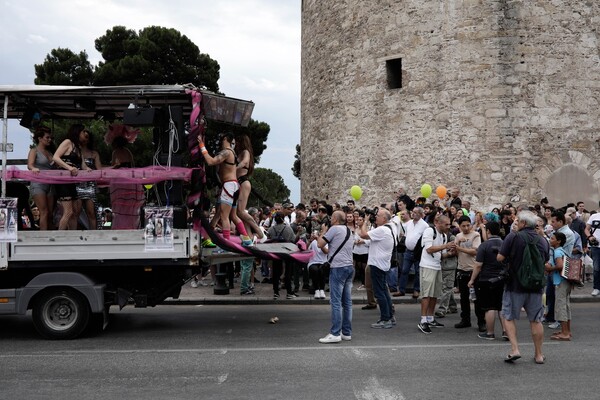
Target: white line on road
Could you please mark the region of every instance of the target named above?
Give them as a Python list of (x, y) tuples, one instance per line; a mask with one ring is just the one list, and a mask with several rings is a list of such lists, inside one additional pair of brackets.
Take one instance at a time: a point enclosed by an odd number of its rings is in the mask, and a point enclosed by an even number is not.
[[(135, 354), (158, 353), (215, 353), (222, 354), (240, 352), (262, 352), (287, 351), (328, 350), (352, 351), (389, 349), (394, 350), (400, 349), (445, 348), (506, 347), (509, 346), (509, 342), (502, 342), (500, 343), (487, 343), (477, 344), (473, 343), (457, 344), (433, 344), (411, 345), (383, 345), (361, 346), (330, 345), (326, 346), (288, 347), (283, 347), (239, 348), (198, 348), (162, 349), (132, 349), (80, 350), (46, 351), (26, 353), (8, 353), (0, 354), (0, 359), (6, 358), (23, 357), (49, 357), (100, 354)], [(533, 343), (519, 343), (519, 346), (533, 346)], [(544, 346), (560, 345), (558, 343), (550, 343), (544, 343)]]

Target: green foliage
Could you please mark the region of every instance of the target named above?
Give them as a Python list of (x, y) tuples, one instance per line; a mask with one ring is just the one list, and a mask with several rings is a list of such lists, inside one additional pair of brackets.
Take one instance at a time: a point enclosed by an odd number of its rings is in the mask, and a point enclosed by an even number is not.
[[(70, 85), (129, 85), (180, 84), (191, 83), (198, 87), (204, 87), (218, 94), (219, 89), (220, 65), (208, 55), (199, 52), (199, 48), (188, 38), (176, 30), (157, 26), (150, 26), (137, 32), (122, 26), (115, 26), (95, 41), (95, 48), (101, 53), (103, 60), (95, 68), (91, 66), (86, 53), (74, 54), (71, 50), (58, 48), (51, 50), (41, 65), (35, 65), (36, 84)], [(206, 135), (206, 144), (212, 155), (218, 153), (217, 134), (231, 130), (235, 135), (248, 134), (251, 140), (256, 165), (265, 149), (270, 127), (267, 123), (251, 120), (247, 128), (209, 121)], [(257, 168), (252, 179), (257, 182), (257, 190), (269, 200), (278, 201), (288, 198), (290, 193), (280, 176), (271, 171)], [(134, 155), (136, 166), (141, 167), (153, 164), (154, 151), (152, 128), (142, 128), (143, 132), (129, 148)], [(92, 132), (102, 163), (106, 165), (110, 164), (112, 149), (104, 143), (103, 138), (108, 129), (108, 122), (95, 120), (83, 122)], [(56, 146), (60, 144), (71, 124), (80, 121), (68, 120), (61, 121), (54, 120), (45, 123), (53, 128)], [(207, 170), (208, 179), (207, 188), (216, 186), (216, 168), (212, 167)], [(188, 154), (184, 153), (184, 166)]]
[(301, 146), (297, 143), (296, 148), (295, 161), (294, 161), (292, 169), (293, 175), (300, 180), (301, 180)]
[(94, 71), (88, 59), (87, 53), (83, 51), (78, 54), (73, 53), (70, 49), (57, 48), (52, 50), (46, 57), (43, 63), (38, 65), (34, 65), (36, 76), (34, 83), (40, 85), (46, 84), (61, 85), (66, 85), (87, 86), (91, 84)]
[(111, 30), (107, 30), (106, 34), (95, 41), (95, 47), (101, 54), (106, 62), (100, 62), (94, 77), (94, 85), (162, 84), (178, 84), (191, 83), (197, 86), (206, 86), (210, 91), (218, 92), (219, 64), (208, 55), (200, 53), (199, 48), (186, 36), (174, 29), (155, 26), (148, 27), (140, 30), (139, 34), (122, 26), (116, 26)]
[[(285, 184), (283, 179), (281, 176), (270, 169), (260, 168), (256, 168), (250, 180), (253, 190), (257, 192), (267, 201), (271, 203), (280, 202), (284, 202), (288, 200), (290, 195), (290, 190)], [(248, 202), (248, 206), (261, 206), (263, 203), (253, 194), (251, 194)]]

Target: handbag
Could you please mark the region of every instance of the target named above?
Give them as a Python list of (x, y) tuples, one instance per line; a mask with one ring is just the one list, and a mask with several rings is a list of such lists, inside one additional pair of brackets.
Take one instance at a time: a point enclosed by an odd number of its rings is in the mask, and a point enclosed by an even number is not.
[(561, 276), (570, 282), (579, 285), (583, 283), (584, 279), (585, 269), (581, 259), (569, 257), (566, 254), (563, 258), (563, 268), (561, 272)]
[(350, 230), (351, 229), (347, 228), (347, 232), (346, 236), (344, 240), (338, 249), (336, 249), (336, 251), (326, 262), (322, 264), (322, 267), (326, 268), (330, 268), (331, 264), (331, 263), (340, 250), (342, 249), (348, 240), (350, 236)]

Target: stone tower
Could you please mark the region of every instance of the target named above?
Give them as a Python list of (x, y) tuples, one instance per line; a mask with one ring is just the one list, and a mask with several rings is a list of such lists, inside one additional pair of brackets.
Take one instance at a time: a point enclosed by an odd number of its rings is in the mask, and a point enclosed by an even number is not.
[(600, 198), (600, 62), (597, 28), (600, 24), (600, 2), (589, 0), (344, 0), (331, 1), (303, 0), (302, 5), (302, 160), (302, 199), (329, 197), (329, 201), (346, 201), (351, 185), (360, 185), (365, 193), (359, 205), (391, 200), (398, 185), (404, 185), (410, 196), (417, 196), (422, 183), (461, 188), (461, 198), (470, 200), (479, 209), (487, 209), (505, 202), (533, 203), (548, 195), (551, 205), (562, 206), (568, 202), (585, 201), (588, 209), (597, 209)]

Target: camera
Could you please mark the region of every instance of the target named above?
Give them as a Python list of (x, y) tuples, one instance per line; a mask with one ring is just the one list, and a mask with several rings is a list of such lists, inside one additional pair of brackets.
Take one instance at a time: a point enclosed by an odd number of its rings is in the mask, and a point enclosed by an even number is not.
[(374, 207), (373, 209), (366, 208), (364, 211), (366, 215), (368, 215), (370, 223), (374, 224), (376, 220), (377, 212), (378, 214), (379, 209), (378, 207)]

